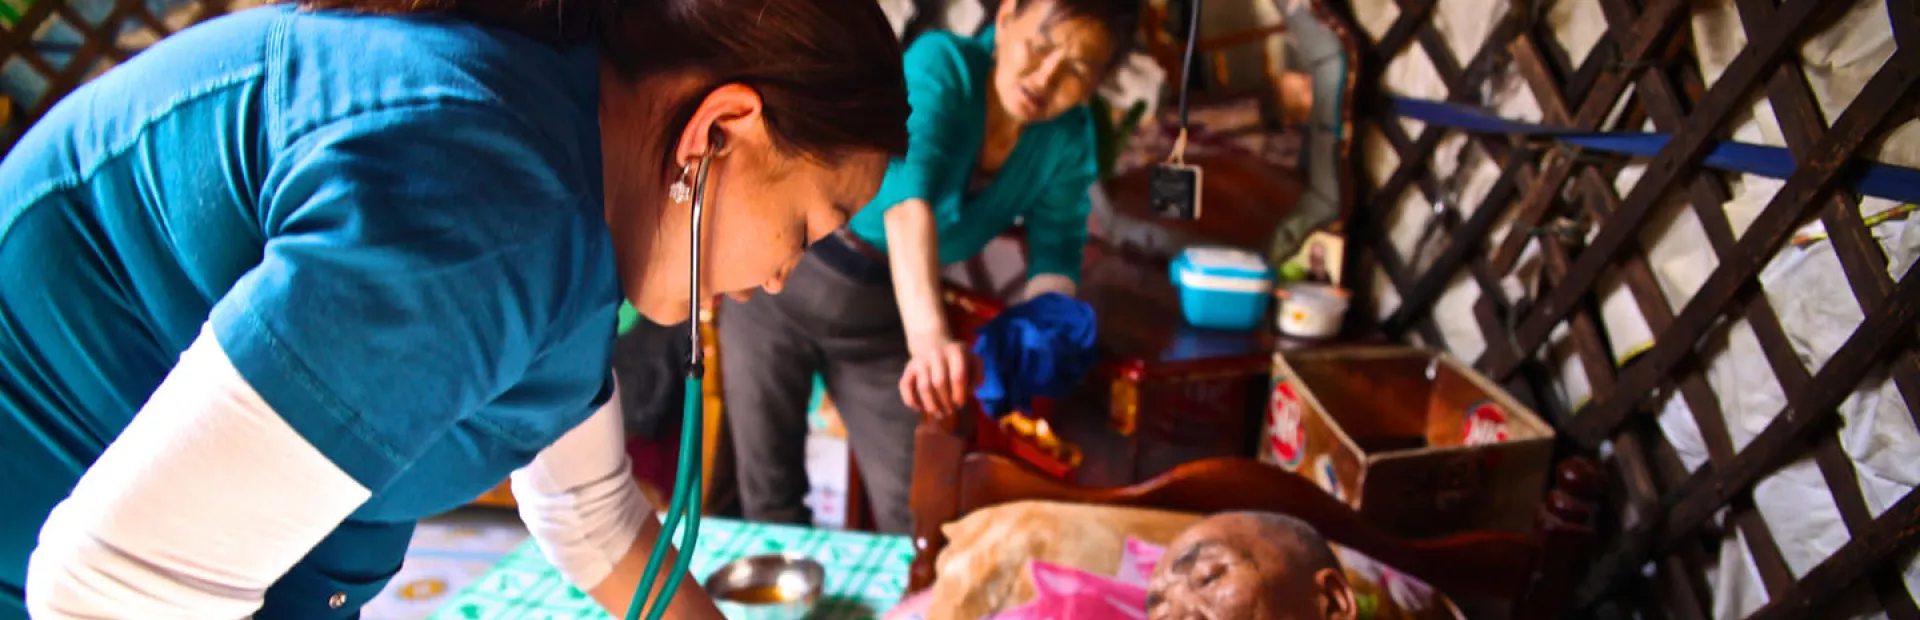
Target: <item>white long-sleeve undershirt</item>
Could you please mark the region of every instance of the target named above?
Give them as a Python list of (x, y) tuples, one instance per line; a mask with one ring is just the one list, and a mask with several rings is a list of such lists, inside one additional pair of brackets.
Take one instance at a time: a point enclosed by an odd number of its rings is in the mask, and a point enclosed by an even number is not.
[[(70, 496), (52, 511), (29, 562), (25, 595), (30, 616), (40, 619), (228, 619), (248, 617), (261, 607), (266, 590), (371, 496), (369, 492), (293, 430), (240, 376), (209, 329), (204, 329), (130, 424), (82, 477)], [(523, 517), (549, 559), (582, 590), (599, 583), (631, 545), (649, 508), (630, 475), (617, 397), (513, 475), (513, 487)]]

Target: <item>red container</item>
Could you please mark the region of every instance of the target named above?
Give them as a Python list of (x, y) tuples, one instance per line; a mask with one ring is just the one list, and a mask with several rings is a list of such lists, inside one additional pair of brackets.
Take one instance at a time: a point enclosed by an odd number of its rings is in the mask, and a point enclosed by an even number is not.
[(1054, 457), (1039, 447), (1020, 437), (1009, 436), (1008, 443), (1009, 447), (1008, 452), (1023, 461), (1058, 479), (1067, 480), (1078, 469), (1076, 465)]

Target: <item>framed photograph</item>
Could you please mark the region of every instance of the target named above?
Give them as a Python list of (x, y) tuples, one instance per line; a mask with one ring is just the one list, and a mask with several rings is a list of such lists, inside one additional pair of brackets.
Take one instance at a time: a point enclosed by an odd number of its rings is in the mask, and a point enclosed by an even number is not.
[(1313, 282), (1338, 286), (1342, 286), (1344, 248), (1345, 240), (1343, 236), (1322, 230), (1311, 233), (1296, 254), (1282, 266), (1280, 279), (1283, 283), (1300, 282)]

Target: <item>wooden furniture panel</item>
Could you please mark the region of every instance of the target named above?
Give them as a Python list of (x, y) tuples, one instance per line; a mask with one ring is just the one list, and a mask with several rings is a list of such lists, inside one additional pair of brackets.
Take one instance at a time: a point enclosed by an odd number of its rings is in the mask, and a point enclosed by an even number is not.
[(499, 485), (473, 500), (472, 505), (484, 507), (513, 509), (518, 507), (507, 481), (502, 481)]

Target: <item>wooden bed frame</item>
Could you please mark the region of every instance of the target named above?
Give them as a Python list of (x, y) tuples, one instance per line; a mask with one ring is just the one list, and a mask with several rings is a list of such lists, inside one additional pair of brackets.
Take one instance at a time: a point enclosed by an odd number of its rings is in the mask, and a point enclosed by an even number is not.
[[(1458, 601), (1510, 601), (1512, 618), (1554, 618), (1566, 609), (1573, 585), (1592, 553), (1591, 509), (1602, 488), (1599, 466), (1584, 458), (1571, 459), (1558, 466), (1553, 487), (1533, 533), (1473, 532), (1436, 540), (1410, 541), (1394, 537), (1362, 521), (1356, 512), (1297, 475), (1247, 459), (1225, 458), (1191, 462), (1142, 484), (1116, 488), (1091, 488), (1068, 485), (999, 454), (966, 451), (964, 442), (940, 421), (928, 420), (920, 428), (913, 500), (916, 557), (911, 568), (909, 592), (930, 587), (936, 575), (936, 559), (947, 542), (939, 527), (974, 510), (1022, 500), (1045, 500), (1159, 509), (1198, 513), (1250, 510), (1286, 513), (1312, 524), (1328, 540), (1357, 551), (1423, 580)], [(945, 479), (946, 485), (920, 484), (924, 477)]]

